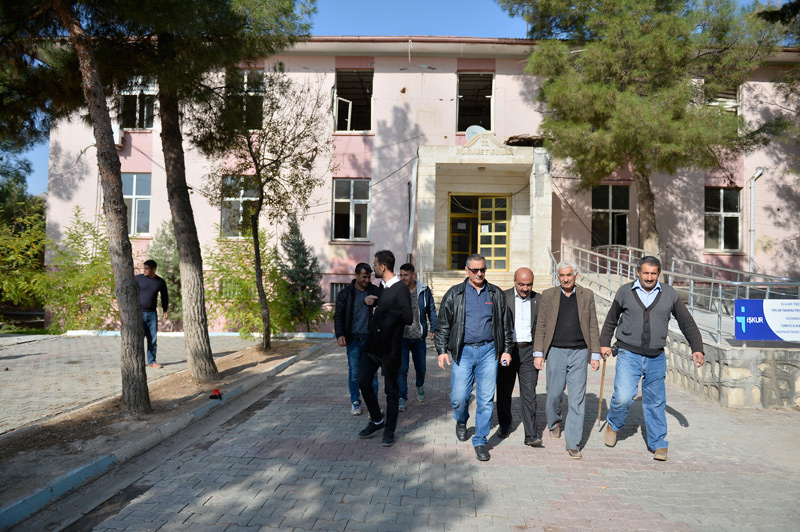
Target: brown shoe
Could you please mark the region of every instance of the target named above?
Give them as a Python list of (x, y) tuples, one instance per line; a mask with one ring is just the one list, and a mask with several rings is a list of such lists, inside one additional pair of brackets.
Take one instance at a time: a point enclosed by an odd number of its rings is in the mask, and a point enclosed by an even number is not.
[(668, 449), (666, 448), (660, 448), (655, 450), (654, 456), (654, 460), (661, 461), (667, 461), (668, 455)]
[(617, 431), (612, 430), (609, 424), (608, 426), (607, 424), (606, 429), (604, 436), (604, 442), (606, 446), (611, 447), (615, 446), (617, 439)]
[(549, 430), (550, 437), (554, 439), (559, 439), (561, 436), (561, 429), (560, 425), (555, 425), (557, 426), (553, 429)]
[(576, 449), (567, 449), (567, 452), (571, 458), (576, 459), (581, 459), (582, 457), (580, 450)]
[(164, 367), (156, 362), (152, 362), (154, 363), (148, 364), (148, 367), (156, 369), (160, 369)]

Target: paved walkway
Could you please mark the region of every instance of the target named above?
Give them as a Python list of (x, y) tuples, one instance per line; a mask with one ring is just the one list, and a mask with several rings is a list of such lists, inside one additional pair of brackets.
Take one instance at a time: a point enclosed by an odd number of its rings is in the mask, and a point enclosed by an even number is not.
[[(514, 399), (515, 430), (507, 441), (491, 437), (491, 461), (477, 462), (470, 442), (457, 443), (448, 395), (449, 374), (436, 368), (432, 351), (428, 355), (427, 403), (410, 400), (408, 409), (400, 415), (396, 444), (390, 448), (380, 447), (380, 434), (368, 440), (358, 440), (357, 433), (368, 420), (348, 414), (346, 357), (343, 349), (333, 347), (288, 369), (280, 387), (197, 444), (187, 448), (140, 479), (129, 491), (131, 499), (94, 529), (100, 531), (241, 531), (298, 530), (371, 531), (518, 530), (767, 531), (797, 530), (800, 519), (797, 442), (800, 435), (800, 413), (793, 410), (746, 410), (726, 409), (668, 385), (669, 462), (655, 462), (643, 442), (641, 404), (637, 399), (616, 448), (606, 448), (595, 424), (600, 373), (590, 375), (583, 460), (569, 459), (562, 441), (544, 436), (545, 448), (524, 447), (518, 400)], [(606, 374), (605, 405), (610, 397), (614, 374), (612, 361)], [(539, 407), (543, 426), (544, 382), (541, 378)]]
[[(16, 429), (47, 417), (72, 410), (101, 399), (121, 394), (120, 341), (120, 337), (26, 336), (2, 335), (0, 341), (0, 434)], [(149, 382), (187, 368), (183, 337), (159, 336), (157, 360), (165, 367), (161, 369), (146, 368)], [(235, 352), (255, 343), (251, 340), (243, 340), (236, 336), (212, 336), (210, 340), (214, 356)]]

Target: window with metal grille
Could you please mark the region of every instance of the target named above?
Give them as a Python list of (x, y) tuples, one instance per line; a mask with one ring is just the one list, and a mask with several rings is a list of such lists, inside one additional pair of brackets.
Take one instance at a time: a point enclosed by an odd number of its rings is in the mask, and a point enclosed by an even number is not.
[(347, 287), (351, 283), (330, 283), (330, 302), (334, 304), (336, 300), (341, 291)]

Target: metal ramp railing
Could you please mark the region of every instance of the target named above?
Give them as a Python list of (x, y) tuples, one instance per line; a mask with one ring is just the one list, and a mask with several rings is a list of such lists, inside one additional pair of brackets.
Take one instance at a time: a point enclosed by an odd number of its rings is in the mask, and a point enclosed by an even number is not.
[[(683, 299), (705, 337), (718, 346), (734, 339), (734, 307), (736, 299), (800, 299), (800, 281), (731, 269), (682, 259), (671, 259), (669, 269), (662, 268), (662, 281), (676, 289)], [(556, 255), (571, 260), (578, 266), (581, 277), (602, 298), (610, 302), (621, 285), (636, 279), (636, 265), (639, 259), (649, 253), (639, 248), (616, 246), (608, 246), (591, 250), (571, 245), (564, 245), (561, 252), (550, 252), (552, 282), (557, 285), (556, 265), (559, 261)], [(673, 320), (672, 326), (677, 327)]]

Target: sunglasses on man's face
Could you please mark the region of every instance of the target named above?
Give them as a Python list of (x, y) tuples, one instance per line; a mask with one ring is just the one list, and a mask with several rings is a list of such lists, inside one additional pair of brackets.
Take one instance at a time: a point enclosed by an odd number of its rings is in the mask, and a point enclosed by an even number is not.
[(483, 273), (487, 272), (485, 267), (483, 268), (467, 268), (468, 270), (474, 274)]

